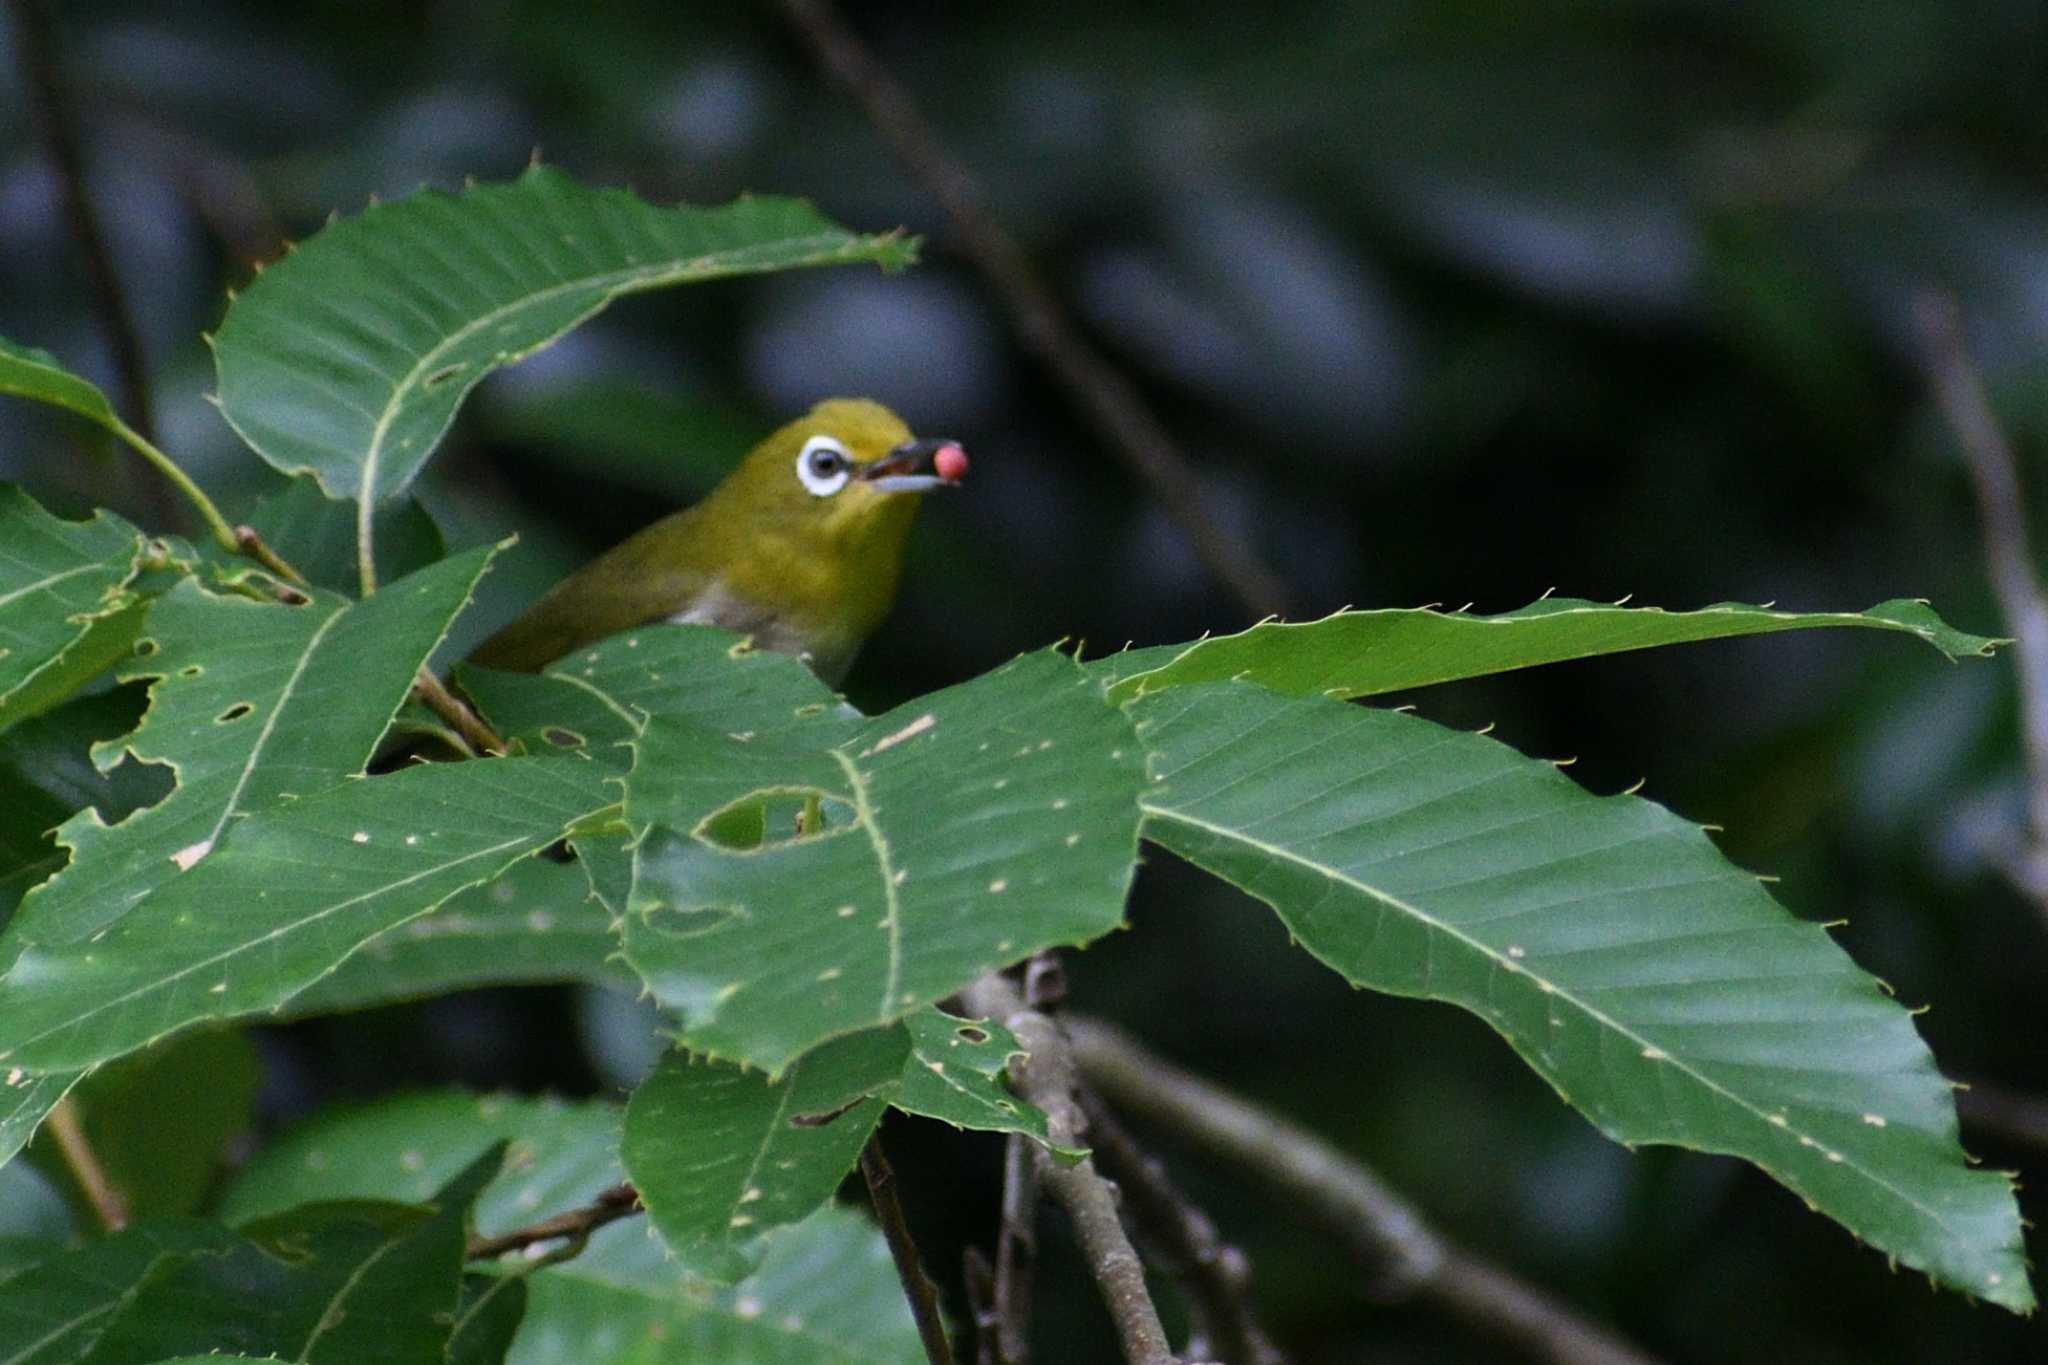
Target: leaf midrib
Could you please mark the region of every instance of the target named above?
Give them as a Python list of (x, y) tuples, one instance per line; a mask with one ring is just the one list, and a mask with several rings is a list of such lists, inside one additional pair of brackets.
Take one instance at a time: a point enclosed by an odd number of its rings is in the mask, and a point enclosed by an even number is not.
[(1813, 1149), (1823, 1161), (1831, 1151), (1840, 1158), (1840, 1163), (1931, 1221), (1953, 1239), (1960, 1235), (1941, 1213), (1853, 1158), (1793, 1124), (1789, 1116), (1770, 1114), (1714, 1080), (1679, 1056), (1637, 1033), (1565, 987), (1536, 975), (1526, 960), (1514, 960), (1454, 926), (1395, 895), (1359, 880), (1340, 869), (1299, 855), (1291, 849), (1141, 798), (1140, 808), (1154, 818), (1178, 822), (1257, 850), (1261, 854), (1311, 871), (1412, 918), (1417, 923), (1483, 955), (1510, 976), (1526, 977), (1542, 993), (1575, 1009), (1641, 1051), (1649, 1047), (1662, 1055), (1659, 1062), (1754, 1117), (1768, 1128), (1784, 1132)]
[[(55, 1035), (78, 1028), (95, 1017), (221, 963), (350, 908), (405, 887), (426, 878), (534, 841), (534, 836), (523, 835), (427, 868), (325, 907), (309, 915), (275, 927), (256, 938), (249, 939), (102, 1002), (21, 1040), (0, 1056), (0, 1060)], [(434, 907), (429, 905), (418, 912), (424, 914)]]

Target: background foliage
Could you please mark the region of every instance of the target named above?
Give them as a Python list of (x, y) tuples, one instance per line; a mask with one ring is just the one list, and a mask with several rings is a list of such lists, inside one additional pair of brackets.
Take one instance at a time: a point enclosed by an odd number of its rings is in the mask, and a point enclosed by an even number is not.
[[(1962, 477), (1910, 376), (1907, 291), (1930, 278), (1958, 288), (2014, 431), (2039, 430), (2044, 340), (2041, 58), (2048, 20), (2025, 3), (1559, 4), (1034, 7), (966, 16), (878, 4), (855, 15), (973, 165), (1065, 298), (1144, 383), (1214, 478), (1218, 514), (1282, 566), (1303, 615), (1343, 605), (1516, 607), (1545, 590), (1682, 607), (1733, 598), (1819, 608), (1925, 595), (1962, 627), (1995, 634)], [(141, 319), (166, 444), (244, 512), (268, 487), (202, 395), (222, 290), (339, 205), (519, 170), (535, 145), (586, 181), (710, 203), (745, 189), (807, 193), (841, 223), (926, 232), (926, 264), (906, 277), (844, 272), (724, 283), (631, 301), (477, 391), (424, 493), (453, 546), (523, 537), (485, 580), (477, 636), (569, 565), (712, 480), (771, 421), (829, 391), (873, 394), (974, 453), (973, 487), (927, 510), (903, 605), (849, 683), (870, 713), (1062, 635), (1145, 643), (1246, 624), (1013, 344), (929, 208), (764, 10), (477, 0), (429, 5), (156, 3), (58, 7), (62, 40), (116, 257)], [(1124, 934), (1072, 963), (1077, 1004), (1127, 1021), (1174, 1056), (1281, 1106), (1373, 1161), (1454, 1232), (1571, 1293), (1654, 1349), (1704, 1359), (2036, 1358), (2043, 1330), (1904, 1281), (1756, 1173), (1711, 1157), (1615, 1149), (1565, 1108), (1476, 1021), (1447, 1009), (1347, 992), (1232, 892), (1154, 856)], [(2039, 1090), (2043, 922), (1990, 872), (1982, 850), (2019, 804), (2007, 675), (1849, 631), (1663, 651), (1428, 692), (1425, 715), (1560, 757), (1596, 792), (1635, 782), (1688, 817), (1727, 826), (1721, 845), (1809, 919), (1849, 921), (1838, 938), (1907, 1000), (1950, 1074)], [(266, 1130), (333, 1098), (412, 1082), (608, 1094), (647, 1068), (643, 1026), (620, 996), (505, 990), (263, 1032), (261, 1110)], [(1440, 1322), (1361, 1302), (1350, 1268), (1211, 1172), (1187, 1177), (1255, 1264), (1268, 1324), (1306, 1359), (1449, 1357)], [(0, 70), (0, 329), (108, 379), (56, 198), (10, 68)], [(125, 454), (22, 404), (0, 405), (0, 473), (163, 528), (184, 515)], [(961, 1237), (988, 1227), (995, 1148), (901, 1125), (912, 1217)], [(1104, 1348), (1088, 1306), (1063, 1360)], [(2003, 1166), (2039, 1159), (1980, 1135), (1970, 1145)]]

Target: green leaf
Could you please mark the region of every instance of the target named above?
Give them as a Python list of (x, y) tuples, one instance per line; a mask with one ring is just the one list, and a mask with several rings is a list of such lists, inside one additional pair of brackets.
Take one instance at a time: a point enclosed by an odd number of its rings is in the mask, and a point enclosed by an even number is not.
[[(140, 599), (129, 591), (148, 544), (140, 531), (110, 512), (100, 511), (87, 521), (68, 521), (50, 514), (19, 488), (0, 484), (0, 729), (47, 708), (105, 669), (128, 650), (140, 623)], [(12, 351), (0, 341), (0, 390), (4, 392)]]
[(884, 1028), (837, 1039), (798, 1060), (779, 1081), (677, 1051), (669, 1053), (629, 1100), (621, 1149), (624, 1165), (664, 1242), (685, 1267), (715, 1282), (730, 1283), (744, 1277), (758, 1263), (762, 1233), (800, 1220), (825, 1203), (854, 1164), (883, 1111), (881, 1096), (892, 1090), (904, 1066), (909, 1041), (901, 1028)]
[(289, 796), (310, 794), (360, 773), (414, 677), (483, 572), (492, 551), (488, 546), (450, 559), (357, 604), (325, 593), (299, 608), (211, 594), (189, 579), (154, 603), (138, 659), (120, 674), (126, 680), (152, 678), (150, 710), (130, 736), (95, 746), (93, 758), (105, 769), (125, 755), (174, 768), (178, 786), (161, 802), (109, 827), (96, 809), (83, 810), (58, 829), (58, 841), (73, 852), (69, 866), (27, 895), (8, 935), (19, 942), (74, 943), (115, 922), (155, 890), (210, 856), (236, 822)]
[[(244, 519), (276, 553), (314, 584), (352, 594), (358, 587), (355, 510), (353, 504), (328, 498), (314, 479), (303, 477), (290, 480), (282, 489), (261, 499)], [(376, 543), (383, 548), (387, 576), (398, 577), (423, 569), (445, 557), (446, 547), (439, 527), (417, 499), (407, 498), (378, 507), (373, 528)]]
[[(97, 1344), (129, 1306), (135, 1294), (196, 1254), (223, 1255), (237, 1244), (230, 1230), (191, 1219), (141, 1224), (49, 1258), (0, 1282), (0, 1360), (12, 1365), (66, 1365), (88, 1358)], [(153, 1360), (171, 1352), (151, 1350), (128, 1357), (132, 1360)]]
[(1953, 630), (1923, 602), (1894, 599), (1859, 613), (1798, 613), (1732, 603), (1679, 612), (1548, 597), (1516, 611), (1490, 617), (1425, 609), (1354, 611), (1306, 623), (1265, 622), (1245, 631), (1184, 646), (1133, 651), (1092, 662), (1119, 702), (1183, 684), (1240, 679), (1286, 694), (1362, 697), (1551, 663), (1665, 645), (1820, 627), (1864, 627), (1910, 634), (1951, 658), (1989, 655), (2000, 641)]
[(1950, 1285), (2018, 1310), (2032, 1304), (2009, 1179), (1969, 1167), (1959, 1146), (1952, 1095), (1903, 1010), (1817, 926), (1794, 919), (1750, 876), (1726, 861), (1701, 830), (1642, 798), (1590, 796), (1557, 770), (1480, 736), (1454, 732), (1405, 714), (1274, 695), (1255, 686), (1187, 686), (1132, 704), (1157, 783), (1144, 800), (1148, 837), (1272, 905), (1301, 946), (1359, 986), (1460, 1004), (1486, 1020), (1559, 1092), (1617, 1141), (1667, 1143), (1746, 1157), (1864, 1240)]
[(437, 1192), (430, 1208), (371, 1201), (308, 1204), (246, 1226), (218, 1252), (163, 1259), (131, 1289), (122, 1308), (83, 1363), (109, 1365), (222, 1349), (258, 1355), (273, 1353), (312, 1365), (443, 1365), (461, 1285), (470, 1209), (479, 1190), (499, 1173), (503, 1148), (493, 1147)]
[[(597, 1231), (581, 1256), (528, 1276), (529, 1309), (509, 1359), (522, 1365), (583, 1365), (670, 1360), (756, 1361), (763, 1365), (896, 1365), (918, 1358), (917, 1338), (885, 1247), (873, 1225), (856, 1213), (830, 1206), (769, 1236), (759, 1272), (734, 1287), (716, 1291), (686, 1276), (641, 1219), (624, 1219)], [(436, 1091), (323, 1111), (259, 1152), (225, 1196), (225, 1214), (231, 1221), (281, 1210), (304, 1200), (383, 1197), (424, 1198), (488, 1140), (509, 1140), (505, 1170), (477, 1200), (477, 1230), (493, 1235), (581, 1205), (625, 1177), (618, 1158), (621, 1112), (617, 1105)]]
[(1086, 1155), (1086, 1149), (1057, 1147), (1050, 1142), (1045, 1112), (1010, 1092), (1002, 1080), (1010, 1059), (1025, 1052), (1010, 1031), (993, 1021), (964, 1019), (933, 1008), (910, 1015), (901, 1022), (911, 1038), (911, 1053), (904, 1066), (899, 1086), (888, 1096), (892, 1108), (944, 1122), (958, 1128), (1021, 1133), (1065, 1157), (1076, 1160)]
[(125, 762), (104, 773), (87, 756), (92, 745), (133, 730), (147, 701), (143, 688), (128, 685), (73, 698), (0, 734), (0, 928), (4, 928), (24, 894), (65, 866), (67, 856), (54, 839), (54, 829), (73, 813), (91, 805), (108, 824), (163, 798), (171, 786), (170, 769)]
[(0, 339), (0, 394), (24, 397), (63, 408), (94, 422), (110, 432), (120, 432), (122, 425), (103, 393), (93, 384), (69, 371), (50, 352)]
[[(632, 902), (624, 923), (625, 956), (661, 1004), (682, 1016), (682, 1038), (693, 1050), (777, 1071), (824, 1039), (893, 1021), (945, 996), (981, 973), (1053, 944), (1083, 944), (1118, 925), (1135, 855), (1138, 747), (1121, 712), (1103, 704), (1099, 687), (1067, 658), (1043, 651), (872, 720), (829, 749), (787, 738), (719, 732), (656, 713), (637, 742), (625, 800), (628, 824), (653, 827), (636, 845)], [(800, 799), (815, 794), (826, 807), (826, 829), (753, 849), (724, 847), (709, 838), (706, 822), (721, 811), (777, 795)]]
[(336, 969), (293, 998), (282, 1009), (291, 1018), (328, 1014), (493, 985), (588, 982), (634, 989), (639, 981), (617, 958), (619, 944), (609, 911), (592, 899), (584, 867), (539, 856), (521, 860), (489, 883), (460, 893), (434, 911), (394, 927), (362, 944)]
[(540, 350), (623, 294), (724, 277), (805, 266), (874, 262), (893, 268), (910, 262), (914, 244), (896, 235), (860, 236), (835, 226), (801, 200), (748, 198), (719, 208), (656, 207), (623, 190), (586, 188), (556, 169), (536, 166), (511, 183), (477, 186), (455, 195), (426, 190), (334, 223), (264, 272), (232, 305), (215, 339), (220, 406), (228, 421), (262, 457), (285, 474), (312, 473), (331, 496), (357, 502), (360, 559), (368, 560), (371, 512), (404, 492), (443, 437), (463, 397), (491, 371)]
[[(110, 1184), (119, 1192), (130, 1217), (136, 1221), (197, 1213), (230, 1158), (229, 1143), (252, 1126), (260, 1069), (252, 1043), (238, 1032), (212, 1031), (187, 1035), (93, 1071), (71, 1095), (82, 1129)], [(45, 1135), (31, 1150), (31, 1158), (72, 1197), (75, 1208), (89, 1210), (70, 1168)]]
[(523, 1276), (473, 1273), (463, 1276), (460, 1295), (445, 1353), (447, 1365), (498, 1365), (503, 1362), (521, 1326), (527, 1307), (527, 1283)]
[(661, 1261), (657, 1242), (624, 1231), (575, 1260), (530, 1278), (530, 1310), (507, 1365), (660, 1365), (664, 1362), (745, 1362), (749, 1365), (907, 1365), (924, 1357), (888, 1252), (873, 1224), (854, 1211), (829, 1205), (769, 1238), (758, 1271), (735, 1286), (710, 1293)]
[(576, 753), (624, 771), (631, 763), (630, 745), (647, 713), (655, 712), (723, 732), (782, 739), (800, 730), (821, 746), (845, 737), (863, 719), (798, 660), (789, 655), (749, 648), (744, 636), (710, 626), (657, 624), (624, 633), (552, 664), (539, 675), (500, 672), (467, 665), (457, 668), (456, 679), (502, 736), (522, 743), (533, 753)]
[(306, 1202), (363, 1199), (427, 1200), (495, 1141), (508, 1144), (503, 1173), (478, 1196), (474, 1220), (479, 1233), (496, 1235), (584, 1204), (625, 1177), (617, 1156), (621, 1111), (615, 1104), (441, 1090), (394, 1095), (363, 1104), (328, 1106), (269, 1143), (250, 1160), (224, 1194), (218, 1216), (232, 1224), (269, 1217)]
[(48, 1113), (85, 1076), (81, 1070), (56, 1071), (46, 1074), (32, 1074), (17, 1066), (0, 1069), (0, 1164), (9, 1161), (27, 1145)]
[(184, 1026), (282, 1006), (372, 937), (421, 914), (561, 838), (569, 826), (609, 800), (593, 767), (570, 760), (511, 758), (421, 766), (377, 778), (354, 780), (246, 819), (220, 849), (177, 877), (91, 940), (26, 947), (0, 985), (9, 1003), (0, 1020), (0, 1064), (49, 1071), (118, 1057)]

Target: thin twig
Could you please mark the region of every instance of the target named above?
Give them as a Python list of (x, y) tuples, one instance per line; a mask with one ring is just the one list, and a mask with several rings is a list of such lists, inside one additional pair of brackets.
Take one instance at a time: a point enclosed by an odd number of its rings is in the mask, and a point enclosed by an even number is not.
[(954, 1357), (938, 1303), (935, 1287), (923, 1271), (914, 1239), (897, 1195), (894, 1174), (881, 1148), (879, 1132), (871, 1135), (861, 1153), (859, 1164), (874, 1208), (894, 1262), (930, 1365), (953, 1365)]
[(12, 0), (18, 59), (29, 95), (33, 118), (61, 185), (66, 215), (85, 268), (101, 330), (113, 356), (121, 392), (120, 407), (130, 424), (148, 440), (154, 441), (154, 425), (140, 343), (89, 192), (76, 130), (60, 79), (52, 27), (43, 0)]
[(1036, 1219), (1040, 1193), (1033, 1142), (1020, 1134), (1011, 1134), (1005, 1144), (1004, 1173), (992, 1294), (995, 1360), (1000, 1365), (1030, 1365), (1029, 1329), (1036, 1248)]
[(1947, 292), (1928, 290), (1917, 299), (1916, 317), (1923, 363), (1938, 406), (1964, 457), (1976, 495), (1990, 579), (2009, 627), (2013, 633), (2025, 748), (2030, 776), (2027, 847), (2008, 869), (2016, 881), (2037, 899), (2048, 899), (2048, 601), (2032, 568), (2017, 461), (1989, 403), (1980, 374), (1969, 354), (1956, 298)]
[(1101, 1097), (1082, 1086), (1076, 1094), (1088, 1122), (1088, 1144), (1102, 1168), (1121, 1190), (1133, 1229), (1152, 1260), (1176, 1280), (1186, 1299), (1191, 1325), (1185, 1353), (1192, 1358), (1226, 1361), (1233, 1365), (1285, 1365), (1285, 1357), (1259, 1327), (1250, 1301), (1250, 1263), (1240, 1250), (1224, 1242), (1214, 1222), (1179, 1189), (1158, 1160), (1143, 1152)]
[(491, 1259), (544, 1242), (567, 1239), (580, 1251), (582, 1245), (594, 1231), (610, 1223), (645, 1211), (636, 1190), (629, 1184), (621, 1184), (602, 1191), (590, 1204), (496, 1236), (471, 1238), (465, 1250), (465, 1260), (472, 1261)]
[(58, 1101), (45, 1117), (45, 1124), (57, 1146), (61, 1158), (101, 1225), (110, 1233), (126, 1226), (130, 1218), (125, 1195), (109, 1178), (85, 1131), (76, 1103), (67, 1095)]
[(233, 530), (234, 541), (239, 552), (262, 565), (271, 572), (300, 587), (308, 586), (307, 581), (296, 568), (280, 557), (264, 540), (254, 527), (245, 524), (236, 526)]
[(431, 709), (454, 729), (473, 750), (501, 756), (507, 752), (507, 744), (467, 704), (453, 694), (426, 665), (422, 665), (415, 679), (413, 692)]
[[(1177, 1365), (1145, 1280), (1144, 1267), (1120, 1219), (1115, 1187), (1097, 1171), (1092, 1157), (1071, 1165), (1054, 1160), (1043, 1149), (1033, 1148), (1039, 1183), (1066, 1211), (1087, 1266), (1110, 1313), (1124, 1357), (1130, 1365)], [(992, 972), (972, 983), (960, 996), (971, 1014), (1000, 1020), (1016, 1037), (1026, 1056), (1009, 1069), (1012, 1088), (1047, 1114), (1049, 1139), (1057, 1146), (1080, 1146), (1087, 1123), (1074, 1097), (1079, 1078), (1074, 1058), (1059, 1027), (1047, 1014), (1026, 1007), (1015, 982)]]
[(1018, 242), (995, 218), (974, 175), (944, 146), (905, 87), (885, 70), (828, 0), (782, 0), (782, 9), (823, 68), (847, 90), (914, 180), (936, 201), (952, 225), (960, 250), (979, 270), (1007, 309), (1019, 340), (1063, 384), (1108, 443), (1143, 482), (1191, 544), (1204, 566), (1252, 615), (1271, 616), (1285, 611), (1289, 594), (1282, 579), (1248, 547), (1218, 526), (1202, 502), (1201, 480), (1134, 384), (1079, 333), (1054, 295), (1039, 278)]
[(1088, 1081), (1125, 1111), (1154, 1121), (1182, 1139), (1268, 1184), (1343, 1240), (1374, 1272), (1380, 1297), (1428, 1302), (1538, 1358), (1564, 1365), (1646, 1365), (1653, 1359), (1552, 1297), (1455, 1247), (1359, 1163), (1319, 1137), (1167, 1062), (1110, 1025), (1068, 1017), (1065, 1022), (1076, 1060)]

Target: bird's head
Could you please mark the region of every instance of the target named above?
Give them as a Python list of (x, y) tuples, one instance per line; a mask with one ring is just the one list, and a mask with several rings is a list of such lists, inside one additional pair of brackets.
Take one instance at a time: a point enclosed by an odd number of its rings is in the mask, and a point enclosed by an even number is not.
[(808, 536), (850, 545), (877, 539), (901, 539), (922, 492), (958, 483), (966, 471), (968, 460), (957, 441), (941, 438), (916, 439), (901, 419), (883, 405), (868, 400), (836, 398), (819, 402), (806, 415), (781, 427), (753, 449), (729, 479), (728, 493), (745, 500), (751, 524), (802, 528)]

